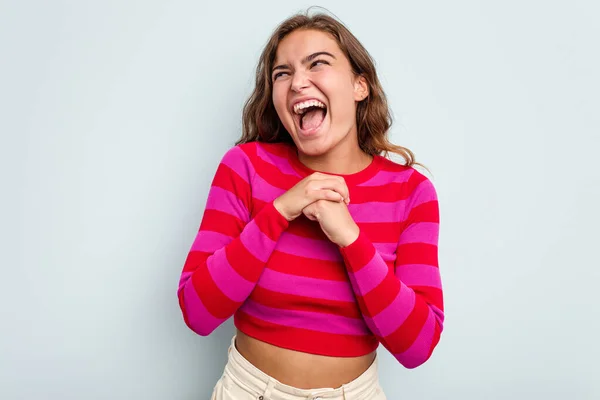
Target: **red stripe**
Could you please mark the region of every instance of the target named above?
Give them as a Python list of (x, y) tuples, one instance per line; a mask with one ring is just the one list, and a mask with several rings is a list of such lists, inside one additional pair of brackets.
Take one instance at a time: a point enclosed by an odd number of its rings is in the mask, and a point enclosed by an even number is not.
[(256, 199), (257, 198), (252, 198), (252, 206), (250, 210), (251, 217), (253, 218), (257, 215), (259, 211), (263, 209), (263, 207), (267, 205), (268, 203), (264, 201)]
[[(257, 216), (254, 220), (254, 222), (262, 233), (274, 242), (278, 240), (284, 227), (288, 225), (287, 221), (274, 207), (272, 203), (265, 203), (257, 212)], [(260, 212), (264, 210), (264, 214)]]
[[(250, 207), (250, 197), (251, 189), (248, 183), (241, 178), (237, 173), (228, 166), (222, 163), (220, 163), (212, 183), (212, 185), (226, 190), (232, 193), (242, 201), (248, 210)], [(243, 196), (239, 197), (241, 193)]]
[(379, 222), (377, 223), (357, 223), (361, 231), (374, 243), (396, 243), (398, 242), (402, 226), (402, 223), (398, 222)]
[(336, 281), (347, 281), (348, 279), (345, 265), (339, 262), (315, 259), (302, 257), (284, 253), (274, 250), (269, 261), (269, 268), (276, 271), (292, 275), (322, 279)]
[(291, 149), (290, 145), (282, 143), (261, 143), (262, 149), (269, 153), (282, 158), (288, 158), (290, 154)]
[(432, 244), (418, 243), (408, 243), (397, 246), (397, 254), (396, 265), (411, 264), (424, 264), (438, 267), (438, 247)]
[(333, 314), (353, 318), (362, 318), (362, 315), (356, 303), (321, 299), (315, 300), (314, 298), (276, 292), (257, 286), (252, 293), (251, 298), (252, 300), (269, 307), (279, 308), (289, 310), (293, 310)]
[(441, 289), (428, 286), (410, 286), (411, 289), (414, 290), (417, 295), (424, 299), (428, 303), (433, 305), (443, 311), (443, 295)]
[(345, 261), (347, 268), (353, 272), (355, 272), (361, 269), (371, 261), (375, 255), (377, 251), (370, 241), (363, 232), (360, 232), (359, 236), (355, 242), (346, 247), (341, 248), (340, 251)]
[(393, 275), (393, 271), (389, 270), (388, 274), (379, 285), (364, 296), (357, 296), (357, 300), (361, 305), (361, 309), (367, 316), (372, 317), (378, 314), (392, 303), (392, 302), (397, 296), (400, 290), (400, 281)]
[(182, 272), (192, 272), (198, 268), (206, 263), (206, 259), (211, 255), (209, 253), (194, 251), (188, 253)]
[(422, 174), (416, 170), (414, 170), (407, 182), (407, 190), (410, 196), (413, 192), (424, 180), (425, 182), (426, 178), (423, 174)]
[(392, 354), (404, 353), (414, 342), (420, 333), (427, 319), (430, 310), (426, 303), (417, 299), (415, 306), (412, 311), (402, 325), (394, 332), (383, 339), (388, 344), (388, 348)]
[(409, 167), (396, 163), (391, 160), (387, 158), (383, 157), (383, 161), (381, 164), (381, 170), (391, 172), (398, 172), (398, 173), (406, 171), (407, 169), (411, 169), (411, 167)]
[(208, 311), (217, 318), (227, 318), (241, 305), (227, 297), (218, 287), (212, 278), (207, 268), (203, 266), (202, 268), (198, 268), (192, 276), (192, 282), (197, 294)]
[(235, 238), (229, 245), (225, 247), (226, 257), (233, 269), (241, 276), (247, 280), (255, 283), (259, 278), (263, 268), (264, 263), (252, 255), (245, 247), (239, 238)]
[(385, 185), (375, 186), (357, 186), (351, 188), (350, 198), (352, 203), (357, 204), (372, 202), (396, 202), (407, 198), (406, 182), (398, 183), (400, 182), (392, 182)]
[(256, 145), (252, 146), (245, 146), (243, 150), (248, 156), (257, 174), (267, 182), (273, 186), (281, 189), (288, 190), (301, 180), (299, 178), (292, 175), (287, 175), (282, 173), (277, 166), (266, 161), (257, 155)]
[(427, 222), (432, 222), (439, 223), (439, 207), (437, 201), (431, 201), (419, 205), (411, 209), (409, 215), (407, 219), (410, 221)]
[(200, 230), (220, 233), (234, 238), (238, 236), (245, 225), (244, 221), (230, 214), (221, 211), (206, 209), (200, 226)]

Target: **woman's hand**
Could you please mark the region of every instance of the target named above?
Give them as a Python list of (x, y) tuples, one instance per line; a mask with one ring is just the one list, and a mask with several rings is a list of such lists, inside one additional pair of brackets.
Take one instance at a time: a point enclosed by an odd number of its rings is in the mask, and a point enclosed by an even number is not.
[(349, 201), (349, 191), (344, 179), (342, 177), (320, 173), (316, 172), (306, 177), (286, 192), (273, 201), (273, 206), (290, 222), (302, 214), (304, 209), (311, 204), (317, 201), (326, 201), (339, 204), (345, 206)]
[(303, 214), (312, 221), (318, 221), (325, 235), (334, 243), (341, 247), (345, 247), (353, 243), (359, 236), (360, 230), (350, 214), (346, 204), (342, 202), (335, 202), (324, 200), (319, 200), (303, 208)]

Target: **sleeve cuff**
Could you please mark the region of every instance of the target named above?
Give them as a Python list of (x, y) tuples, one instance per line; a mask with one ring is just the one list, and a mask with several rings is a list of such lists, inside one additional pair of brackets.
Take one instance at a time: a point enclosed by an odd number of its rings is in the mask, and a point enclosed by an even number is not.
[(269, 202), (254, 216), (254, 221), (262, 232), (275, 242), (288, 227), (289, 223), (285, 217), (279, 213), (279, 211), (274, 207), (273, 202)]
[(355, 272), (359, 270), (370, 262), (376, 253), (376, 250), (369, 238), (361, 231), (357, 239), (349, 245), (345, 247), (340, 247), (340, 251), (347, 267), (350, 271)]

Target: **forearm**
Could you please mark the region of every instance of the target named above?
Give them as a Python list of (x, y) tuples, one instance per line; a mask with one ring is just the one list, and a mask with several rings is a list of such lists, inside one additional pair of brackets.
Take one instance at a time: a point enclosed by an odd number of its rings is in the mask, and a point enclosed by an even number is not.
[(246, 224), (236, 238), (209, 230), (200, 230), (188, 255), (181, 278), (178, 293), (179, 301), (186, 323), (192, 330), (201, 335), (207, 335), (232, 315), (241, 305), (253, 290), (266, 262), (274, 250), (277, 239), (288, 226), (287, 220), (269, 203), (251, 220)]
[(362, 232), (353, 243), (341, 250), (352, 286), (365, 321), (367, 325), (380, 341), (401, 364), (408, 368), (414, 368), (425, 362), (430, 356), (439, 339), (442, 328), (443, 317), (442, 306), (438, 307), (431, 298), (415, 287), (410, 287), (399, 279), (395, 274), (394, 268), (389, 267), (366, 236)]

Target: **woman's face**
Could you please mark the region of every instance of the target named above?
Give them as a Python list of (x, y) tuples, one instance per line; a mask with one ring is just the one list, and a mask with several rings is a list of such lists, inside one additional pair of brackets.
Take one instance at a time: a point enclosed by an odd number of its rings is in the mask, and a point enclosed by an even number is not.
[(285, 37), (279, 44), (271, 76), (273, 87), (273, 102), (277, 113), (286, 130), (290, 133), (299, 151), (310, 156), (318, 156), (326, 153), (341, 144), (357, 145), (356, 102), (363, 100), (368, 94), (368, 88), (365, 79), (353, 73), (349, 62), (338, 46), (336, 42), (329, 34), (315, 30), (297, 30)]

